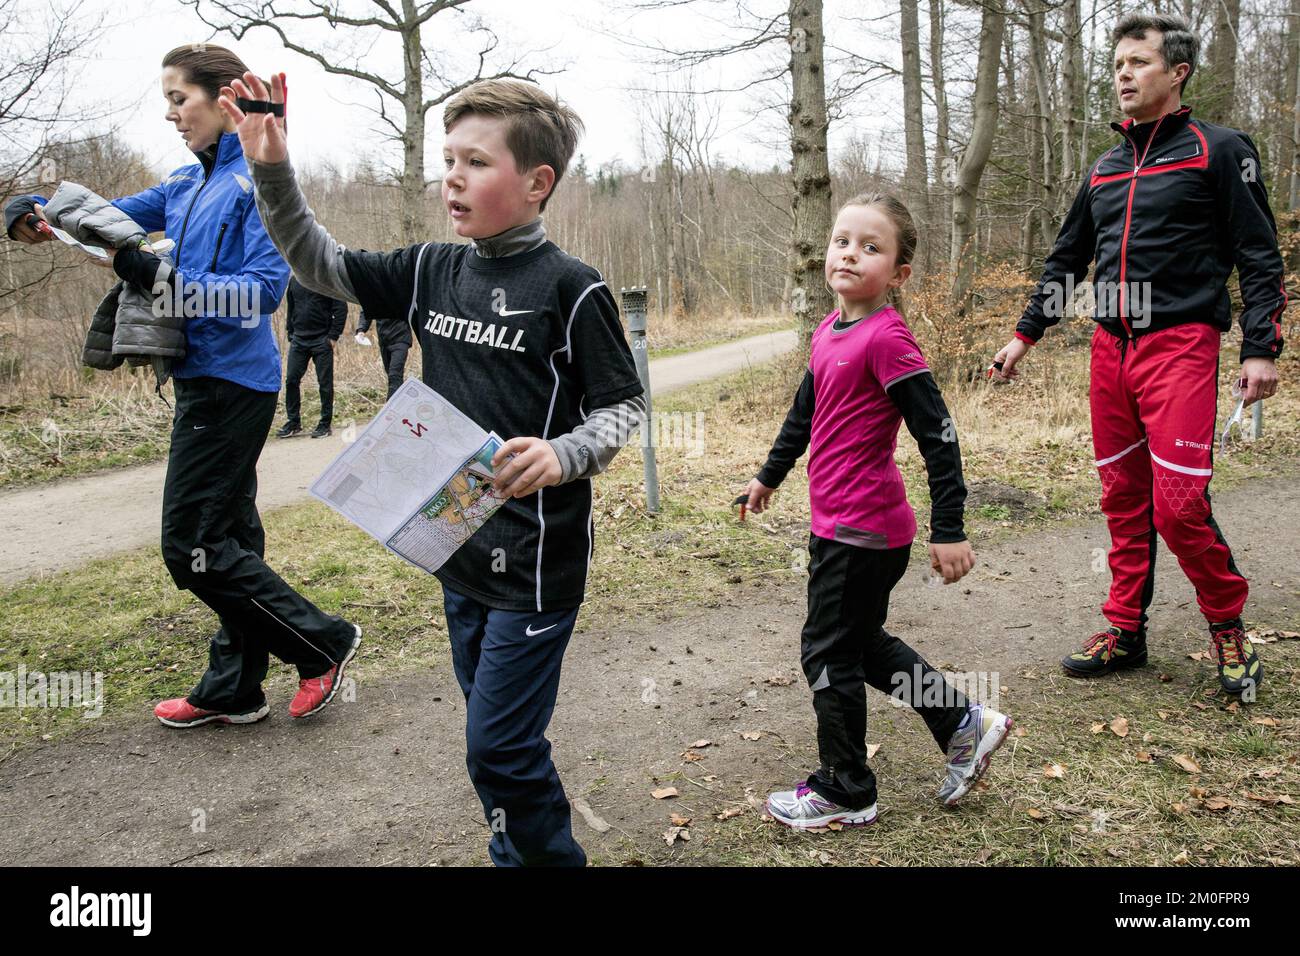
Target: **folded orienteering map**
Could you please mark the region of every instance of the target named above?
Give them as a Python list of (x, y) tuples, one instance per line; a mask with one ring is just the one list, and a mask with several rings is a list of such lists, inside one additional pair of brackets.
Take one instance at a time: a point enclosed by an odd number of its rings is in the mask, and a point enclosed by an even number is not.
[(492, 491), (492, 457), (504, 442), (494, 433), (487, 432), (423, 383), (408, 379), (364, 430), (326, 469), (312, 485), (309, 491), (406, 561), (429, 572), (435, 571), (505, 502)]

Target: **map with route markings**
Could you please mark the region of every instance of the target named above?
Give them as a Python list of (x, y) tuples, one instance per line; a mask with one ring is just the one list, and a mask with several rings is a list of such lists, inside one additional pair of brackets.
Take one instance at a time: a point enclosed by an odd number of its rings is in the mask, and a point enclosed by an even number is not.
[(396, 555), (429, 572), (436, 570), (505, 502), (492, 491), (492, 457), (503, 443), (499, 436), (485, 431), (432, 389), (415, 380), (407, 380), (357, 438), (326, 469), (312, 485), (309, 492), (382, 543)]

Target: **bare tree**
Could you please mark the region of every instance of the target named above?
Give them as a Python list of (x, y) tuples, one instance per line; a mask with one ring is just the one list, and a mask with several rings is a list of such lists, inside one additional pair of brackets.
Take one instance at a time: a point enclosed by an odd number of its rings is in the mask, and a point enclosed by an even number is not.
[(806, 350), (818, 320), (832, 309), (834, 302), (825, 280), (825, 256), (828, 236), (832, 227), (830, 176), (827, 151), (827, 117), (823, 57), (822, 0), (791, 0), (789, 8), (792, 93), (790, 111), (793, 195), (792, 262), (793, 293), (792, 299), (798, 324), (800, 341)]
[[(253, 28), (273, 30), (285, 47), (313, 60), (331, 74), (351, 77), (372, 87), (378, 104), (372, 108), (388, 138), (400, 144), (404, 161), (400, 174), (400, 242), (409, 244), (417, 241), (427, 232), (424, 220), (426, 177), (425, 138), (428, 113), (476, 81), (487, 78), (515, 77), (530, 80), (553, 71), (533, 69), (518, 73), (523, 57), (513, 57), (504, 68), (489, 73), (488, 62), (499, 44), (497, 34), (476, 18), (468, 22), (468, 34), (477, 43), (469, 58), (476, 65), (460, 70), (448, 66), (453, 45), (445, 39), (431, 50), (425, 36), (436, 16), (445, 15), (437, 25), (448, 36), (453, 31), (446, 15), (460, 12), (471, 0), (402, 0), (396, 5), (385, 0), (373, 0), (368, 14), (348, 14), (341, 2), (278, 0), (258, 3), (217, 0), (183, 0), (210, 28), (239, 40)], [(359, 49), (367, 49), (384, 34), (397, 39), (402, 47), (400, 79), (385, 71), (363, 68)], [(323, 24), (347, 37), (347, 50), (317, 49), (289, 33), (285, 24)], [(400, 108), (400, 115), (393, 115), (392, 104)]]
[(905, 200), (918, 222), (921, 237), (914, 261), (929, 271), (929, 229), (931, 221), (923, 114), (918, 5), (918, 0), (900, 0), (901, 27), (900, 36), (903, 68), (904, 114), (904, 133), (906, 152), (904, 183)]
[(1211, 41), (1206, 52), (1207, 68), (1207, 79), (1211, 80), (1210, 89), (1202, 92), (1203, 111), (1212, 122), (1232, 124), (1235, 111), (1237, 55), (1240, 24), (1241, 0), (1211, 0), (1214, 16), (1214, 28)]
[(1287, 36), (1286, 85), (1283, 103), (1291, 108), (1289, 139), (1287, 152), (1290, 169), (1288, 189), (1288, 208), (1293, 211), (1300, 208), (1300, 0), (1290, 0)]
[(942, 0), (929, 0), (930, 66), (932, 91), (936, 114), (935, 156), (934, 161), (937, 195), (931, 195), (933, 213), (932, 220), (937, 222), (941, 231), (935, 239), (935, 246), (946, 251), (951, 243), (952, 201), (952, 186), (955, 182), (955, 166), (950, 147), (950, 120), (946, 89), (943, 55), (944, 15)]
[(998, 119), (998, 78), (1001, 46), (1006, 18), (1002, 0), (987, 0), (982, 5), (978, 60), (974, 93), (971, 135), (957, 167), (954, 190), (952, 242), (950, 255), (953, 271), (952, 301), (959, 310), (965, 310), (971, 285), (976, 251), (974, 247), (976, 207), (980, 183), (991, 152)]

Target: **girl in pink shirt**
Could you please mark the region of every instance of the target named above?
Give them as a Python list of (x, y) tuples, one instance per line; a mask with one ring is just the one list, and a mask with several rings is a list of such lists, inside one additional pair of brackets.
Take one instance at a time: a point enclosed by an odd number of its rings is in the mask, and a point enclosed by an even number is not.
[(892, 195), (864, 194), (849, 200), (839, 211), (826, 257), (826, 280), (841, 302), (812, 335), (810, 364), (765, 466), (748, 486), (748, 509), (760, 513), (799, 456), (808, 448), (811, 520), (808, 614), (802, 635), (801, 664), (811, 688), (818, 729), (819, 768), (794, 790), (770, 794), (766, 809), (777, 820), (795, 828), (868, 824), (876, 821), (876, 780), (866, 761), (866, 683), (911, 705), (922, 717), (948, 761), (939, 799), (951, 807), (982, 777), (991, 756), (1010, 731), (1013, 721), (986, 705), (969, 701), (905, 643), (884, 630), (890, 592), (905, 573), (917, 525), (894, 456), (899, 426), (905, 421), (925, 460), (932, 503), (929, 553), (932, 567), (949, 585), (961, 579), (975, 563), (963, 530), (964, 486), (955, 429), (925, 359), (896, 305), (898, 289), (908, 280), (918, 232), (906, 207)]

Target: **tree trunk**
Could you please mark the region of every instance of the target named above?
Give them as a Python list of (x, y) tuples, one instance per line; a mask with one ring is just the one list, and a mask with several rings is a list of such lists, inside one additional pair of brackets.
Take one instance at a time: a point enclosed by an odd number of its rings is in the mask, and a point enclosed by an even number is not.
[(1032, 188), (1035, 201), (1036, 233), (1045, 238), (1053, 235), (1052, 222), (1056, 202), (1053, 193), (1053, 185), (1056, 179), (1056, 167), (1053, 151), (1055, 138), (1047, 70), (1046, 41), (1044, 34), (1045, 7), (1037, 0), (1024, 0), (1028, 19), (1035, 112), (1033, 126), (1036, 134), (1034, 156), (1037, 162), (1032, 166), (1032, 175), (1036, 181)]
[(402, 31), (404, 87), (402, 99), (405, 123), (402, 138), (404, 165), (400, 183), (401, 205), (399, 221), (402, 245), (410, 245), (420, 241), (427, 235), (425, 200), (425, 111), (423, 103), (422, 44), (420, 25), (415, 22), (414, 0), (402, 0), (406, 25)]
[(1081, 128), (1084, 109), (1085, 80), (1083, 70), (1083, 54), (1080, 0), (1065, 0), (1062, 10), (1062, 30), (1065, 38), (1062, 49), (1061, 70), (1063, 75), (1062, 94), (1062, 113), (1064, 118), (1060, 170), (1055, 207), (1052, 211), (1054, 225), (1062, 220), (1074, 196), (1081, 178), (1079, 168), (1086, 158), (1082, 156)]
[(1289, 8), (1290, 12), (1288, 32), (1287, 82), (1284, 102), (1292, 106), (1292, 115), (1286, 152), (1290, 165), (1288, 209), (1293, 211), (1300, 207), (1300, 0), (1290, 0)]
[(952, 242), (950, 256), (954, 273), (951, 301), (963, 313), (967, 307), (974, 266), (975, 216), (980, 182), (991, 151), (998, 119), (998, 84), (1000, 52), (1005, 24), (1005, 11), (1001, 0), (991, 0), (983, 6), (973, 108), (972, 133), (957, 170), (953, 204)]
[(943, 65), (943, 17), (942, 0), (929, 0), (930, 65), (933, 93), (936, 107), (935, 186), (937, 194), (931, 194), (934, 228), (933, 246), (941, 251), (949, 249), (951, 241), (952, 203), (952, 187), (955, 181), (955, 170), (949, 146), (950, 128)]
[(920, 269), (929, 272), (929, 227), (932, 220), (929, 205), (928, 175), (924, 134), (920, 58), (918, 0), (900, 0), (901, 24), (901, 46), (903, 70), (905, 141), (906, 147), (906, 167), (904, 179), (905, 200), (918, 225), (919, 240), (914, 261)]
[(823, 63), (822, 0), (791, 0), (789, 7), (792, 91), (790, 114), (793, 194), (792, 257), (792, 306), (797, 318), (800, 346), (806, 354), (817, 322), (834, 307), (832, 297), (824, 279), (825, 252), (833, 223), (827, 148), (827, 118)]
[(1209, 91), (1209, 118), (1212, 122), (1232, 125), (1235, 114), (1236, 66), (1240, 17), (1240, 0), (1215, 0), (1214, 6), (1215, 14), (1213, 37), (1206, 56), (1212, 85)]

